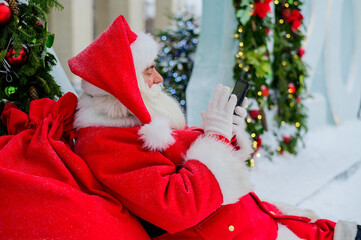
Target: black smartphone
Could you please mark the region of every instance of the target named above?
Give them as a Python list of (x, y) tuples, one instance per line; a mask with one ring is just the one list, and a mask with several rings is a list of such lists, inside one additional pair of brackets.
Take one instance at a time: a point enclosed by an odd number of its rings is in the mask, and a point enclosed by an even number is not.
[(236, 83), (233, 89), (232, 94), (235, 94), (237, 97), (237, 106), (241, 106), (242, 103), (249, 89), (250, 85), (246, 80), (240, 79), (236, 82)]

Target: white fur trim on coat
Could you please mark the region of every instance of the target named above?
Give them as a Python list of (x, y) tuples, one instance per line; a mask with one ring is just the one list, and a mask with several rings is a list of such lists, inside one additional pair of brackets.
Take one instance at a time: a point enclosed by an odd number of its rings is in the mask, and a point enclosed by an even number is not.
[[(74, 124), (74, 128), (77, 129), (93, 126), (121, 127), (129, 127), (140, 126), (141, 122), (134, 116), (129, 114), (129, 115), (124, 111), (129, 111), (126, 109), (121, 109), (126, 107), (122, 106), (119, 106), (120, 102), (114, 97), (110, 95), (103, 97), (92, 97), (88, 95), (84, 94), (78, 99), (77, 111), (75, 115)], [(112, 117), (110, 116), (123, 115), (118, 117)]]
[(243, 196), (252, 191), (252, 186), (249, 180), (248, 171), (245, 166), (245, 162), (240, 160), (234, 155), (233, 148), (226, 143), (217, 139), (207, 136), (201, 136), (190, 147), (186, 154), (185, 160), (197, 160), (204, 164), (213, 174), (218, 182), (223, 195), (223, 205), (235, 203)]
[(243, 130), (236, 132), (236, 136), (237, 144), (240, 148), (240, 150), (234, 152), (238, 155), (237, 156), (239, 159), (244, 161), (249, 159), (254, 151), (253, 147), (252, 146), (252, 141), (251, 141), (249, 133), (248, 133)]
[(340, 221), (337, 222), (334, 233), (334, 237), (333, 240), (355, 240), (357, 233), (357, 224), (354, 222), (349, 222), (340, 220)]
[(315, 212), (309, 209), (305, 209), (299, 208), (289, 204), (277, 202), (277, 203), (270, 203), (277, 207), (278, 210), (284, 215), (302, 216), (311, 219), (311, 222), (315, 222), (319, 217)]
[(169, 120), (164, 118), (154, 118), (150, 123), (143, 126), (142, 126), (138, 132), (139, 137), (144, 141), (143, 148), (147, 149), (151, 151), (163, 151), (165, 150), (171, 145), (175, 142), (175, 140), (171, 133), (171, 129), (170, 127)]
[(137, 39), (130, 45), (133, 57), (134, 64), (135, 70), (137, 75), (140, 74), (148, 67), (154, 62), (154, 60), (157, 56), (159, 49), (159, 48), (158, 44), (150, 34), (148, 34), (140, 32), (141, 33), (137, 33)]
[(289, 229), (285, 226), (279, 223), (278, 224), (278, 232), (277, 239), (275, 240), (303, 240), (297, 236)]

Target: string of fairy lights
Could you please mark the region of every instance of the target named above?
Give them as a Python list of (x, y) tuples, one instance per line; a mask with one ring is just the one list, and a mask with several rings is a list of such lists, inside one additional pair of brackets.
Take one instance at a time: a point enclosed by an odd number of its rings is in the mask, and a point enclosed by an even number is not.
[[(303, 18), (299, 8), (303, 1), (285, 0), (274, 0), (274, 11), (270, 12), (272, 0), (235, 0), (236, 14), (239, 24), (238, 28), (233, 37), (239, 41), (239, 49), (235, 56), (237, 61), (234, 70), (235, 79), (243, 78), (251, 83), (251, 87), (248, 97), (254, 100), (248, 109), (249, 113), (246, 119), (247, 130), (251, 133), (255, 152), (248, 162), (249, 167), (255, 167), (255, 157), (261, 157), (260, 148), (264, 149), (269, 158), (276, 153), (281, 154), (285, 151), (295, 155), (298, 140), (302, 140), (302, 130), (307, 130), (305, 122), (307, 117), (304, 111), (302, 101), (306, 95), (304, 79), (307, 74), (306, 68), (301, 59), (305, 52), (301, 46), (304, 37), (300, 29)], [(267, 118), (264, 108), (274, 112), (273, 118), (277, 125), (276, 129), (272, 130), (277, 142), (273, 147), (262, 142), (262, 137), (265, 131), (269, 130)], [(269, 33), (271, 29), (274, 44), (271, 58), (268, 49), (270, 38)], [(297, 131), (284, 132), (286, 131), (278, 131), (286, 126), (289, 130), (293, 125)], [(274, 13), (274, 19), (270, 15)]]

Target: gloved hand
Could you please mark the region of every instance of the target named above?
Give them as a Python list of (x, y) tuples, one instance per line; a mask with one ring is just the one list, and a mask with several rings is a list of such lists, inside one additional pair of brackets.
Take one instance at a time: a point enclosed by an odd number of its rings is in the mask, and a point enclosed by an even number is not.
[(215, 88), (213, 97), (210, 101), (208, 105), (207, 112), (202, 112), (203, 122), (202, 126), (206, 135), (218, 134), (230, 140), (232, 136), (233, 118), (233, 113), (237, 102), (237, 98), (233, 93), (230, 98), (230, 88), (219, 83)]
[(248, 103), (248, 99), (246, 96), (243, 101), (241, 106), (237, 106), (235, 109), (233, 117), (233, 121), (232, 136), (233, 136), (239, 132), (243, 129), (244, 129), (244, 120), (247, 115), (247, 113), (246, 108)]

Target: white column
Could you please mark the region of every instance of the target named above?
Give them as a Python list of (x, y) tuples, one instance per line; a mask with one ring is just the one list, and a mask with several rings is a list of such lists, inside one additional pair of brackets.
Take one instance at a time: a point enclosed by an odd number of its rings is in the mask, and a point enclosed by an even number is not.
[(154, 21), (154, 29), (155, 31), (162, 30), (166, 28), (170, 25), (170, 21), (168, 16), (173, 13), (174, 13), (174, 1), (172, 0), (156, 0), (156, 13)]
[(119, 15), (124, 15), (128, 23), (133, 31), (144, 31), (145, 27), (144, 1), (142, 0), (95, 0), (96, 18), (95, 22), (96, 36), (100, 35)]
[(94, 14), (93, 9), (93, 1), (85, 0), (78, 0), (74, 1), (70, 0), (61, 0), (59, 1), (65, 8), (61, 11), (54, 10), (49, 17), (49, 31), (55, 34), (55, 38), (54, 49), (59, 59), (60, 63), (69, 79), (73, 82), (77, 82), (75, 76), (71, 73), (67, 63), (68, 59), (74, 56), (84, 49), (88, 45), (93, 41), (94, 32), (93, 29), (93, 18)]
[(237, 25), (234, 7), (232, 1), (216, 0), (203, 0), (203, 5), (202, 26), (197, 49), (193, 71), (186, 91), (187, 97), (187, 115), (188, 125), (195, 126), (199, 126), (202, 121), (200, 112), (207, 109), (207, 105), (212, 96), (215, 86), (219, 83), (232, 87), (234, 86), (233, 73), (233, 69), (235, 62), (235, 55), (237, 51), (237, 42), (233, 39), (235, 30), (237, 29)]

